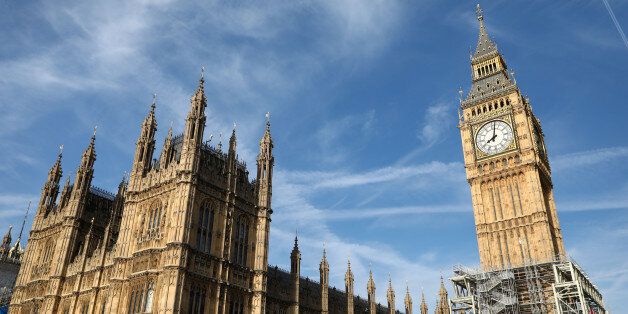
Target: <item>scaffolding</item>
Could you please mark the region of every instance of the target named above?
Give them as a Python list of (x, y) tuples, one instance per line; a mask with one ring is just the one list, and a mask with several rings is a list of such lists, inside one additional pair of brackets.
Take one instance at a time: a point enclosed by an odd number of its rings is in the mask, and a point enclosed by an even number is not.
[(458, 314), (538, 313), (606, 313), (601, 295), (580, 267), (572, 260), (558, 259), (553, 261), (540, 263), (528, 262), (519, 267), (494, 270), (486, 270), (458, 265), (454, 267), (454, 274), (450, 279), (454, 287), (454, 294), (450, 301), (451, 313)]

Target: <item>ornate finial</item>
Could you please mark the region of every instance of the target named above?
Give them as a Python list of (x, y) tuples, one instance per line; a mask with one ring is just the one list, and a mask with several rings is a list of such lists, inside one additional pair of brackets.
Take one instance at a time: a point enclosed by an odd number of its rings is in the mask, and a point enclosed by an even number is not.
[(96, 136), (98, 126), (96, 126), (98, 125), (94, 126), (93, 134), (93, 138), (97, 137)]
[(219, 142), (217, 146), (217, 148), (220, 152), (222, 149), (222, 132), (220, 132), (219, 135)]
[(463, 87), (459, 87), (458, 93), (459, 95), (459, 101), (462, 102), (463, 98), (464, 92), (462, 88)]
[(266, 120), (266, 124), (269, 125), (270, 125), (270, 112), (266, 112), (265, 116)]
[(62, 156), (63, 152), (64, 146), (62, 143), (59, 147), (59, 156)]
[(235, 121), (233, 123), (233, 131), (235, 132), (237, 125)]
[(154, 111), (156, 106), (156, 102), (157, 94), (155, 93), (153, 93), (153, 97), (151, 105), (151, 111)]
[(483, 12), (480, 6), (480, 4), (477, 4), (476, 9), (477, 18), (479, 21), (483, 21)]
[(204, 73), (205, 69), (204, 66), (201, 66), (201, 75), (200, 80), (204, 80)]
[(516, 82), (515, 71), (512, 69), (510, 69), (510, 75), (513, 80), (513, 83), (516, 84)]

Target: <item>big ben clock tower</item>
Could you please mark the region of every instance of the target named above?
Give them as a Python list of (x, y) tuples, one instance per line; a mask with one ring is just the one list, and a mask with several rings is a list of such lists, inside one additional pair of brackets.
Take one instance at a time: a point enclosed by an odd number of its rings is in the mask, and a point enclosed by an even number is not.
[(521, 266), (528, 262), (552, 261), (565, 254), (564, 246), (555, 206), (550, 166), (545, 148), (544, 137), (539, 119), (534, 115), (529, 100), (522, 95), (513, 76), (508, 74), (506, 63), (493, 40), (489, 37), (484, 22), (482, 12), (478, 4), (479, 36), (476, 51), (471, 57), (472, 86), (465, 99), (461, 99), (461, 113), (459, 127), (461, 134), (467, 179), (470, 185), (481, 264), (485, 269), (498, 269)]

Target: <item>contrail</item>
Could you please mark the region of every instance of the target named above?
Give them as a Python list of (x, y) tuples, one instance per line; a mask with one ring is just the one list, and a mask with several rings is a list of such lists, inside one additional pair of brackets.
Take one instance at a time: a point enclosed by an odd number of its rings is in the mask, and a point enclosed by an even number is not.
[(628, 40), (624, 32), (615, 16), (615, 15), (607, 0), (602, 0), (610, 16), (620, 35), (626, 47), (628, 48)]

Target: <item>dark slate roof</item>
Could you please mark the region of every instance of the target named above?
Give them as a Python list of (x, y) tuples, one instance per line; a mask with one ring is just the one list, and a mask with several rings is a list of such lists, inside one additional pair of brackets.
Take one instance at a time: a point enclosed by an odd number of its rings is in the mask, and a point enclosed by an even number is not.
[(478, 3), (476, 10), (480, 28), (479, 33), (478, 41), (475, 53), (472, 59), (478, 59), (490, 54), (497, 53), (497, 47), (494, 41), (490, 37), (487, 32), (484, 23), (483, 13)]
[(468, 94), (466, 100), (462, 103), (464, 108), (466, 103), (475, 103), (487, 98), (508, 90), (515, 85), (505, 71), (498, 71), (492, 75), (483, 78), (473, 82), (471, 89)]

